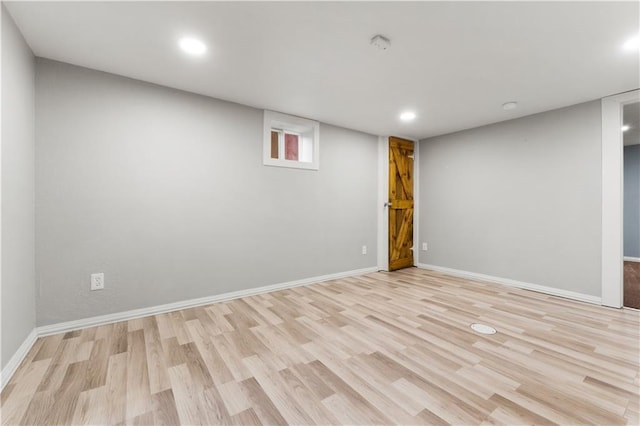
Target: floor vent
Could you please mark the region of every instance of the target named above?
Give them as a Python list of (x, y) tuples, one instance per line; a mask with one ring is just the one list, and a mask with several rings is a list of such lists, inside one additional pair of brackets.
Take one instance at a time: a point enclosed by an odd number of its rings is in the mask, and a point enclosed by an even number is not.
[(482, 334), (488, 334), (486, 335), (496, 334), (496, 329), (490, 326), (484, 324), (474, 323), (469, 326), (475, 331)]

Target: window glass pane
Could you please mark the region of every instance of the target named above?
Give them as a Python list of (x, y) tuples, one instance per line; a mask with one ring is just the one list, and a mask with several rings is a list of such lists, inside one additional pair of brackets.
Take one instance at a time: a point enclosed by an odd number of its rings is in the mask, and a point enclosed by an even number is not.
[(285, 160), (291, 160), (298, 161), (298, 149), (299, 151), (298, 135), (293, 134), (285, 133)]
[(277, 131), (272, 130), (271, 133), (271, 158), (273, 158), (278, 159), (279, 157), (279, 135)]
[(301, 162), (306, 162), (311, 163), (313, 160), (313, 140), (309, 137), (302, 136), (302, 141), (301, 152), (299, 156)]

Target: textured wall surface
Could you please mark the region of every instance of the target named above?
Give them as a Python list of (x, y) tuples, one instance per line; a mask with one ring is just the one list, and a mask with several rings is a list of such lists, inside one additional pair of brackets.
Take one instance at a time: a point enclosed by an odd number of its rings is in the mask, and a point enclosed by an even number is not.
[(2, 10), (2, 126), (1, 167), (2, 180), (1, 197), (1, 231), (1, 295), (2, 352), (0, 364), (3, 368), (36, 325), (35, 302), (34, 233), (34, 92), (35, 61), (31, 51), (3, 5)]
[[(262, 164), (262, 111), (252, 108), (38, 58), (36, 85), (37, 122), (36, 135), (36, 258), (39, 284), (38, 325), (43, 325), (340, 272), (376, 266), (376, 222), (377, 137), (323, 124), (320, 128), (320, 171), (267, 167)], [(89, 292), (90, 273), (105, 272), (105, 290)], [(361, 245), (368, 245), (368, 255), (361, 255)]]
[(587, 103), (420, 141), (420, 242), (428, 242), (429, 252), (419, 252), (420, 263), (429, 264), (500, 277), (597, 296), (601, 292), (601, 111), (599, 100)]

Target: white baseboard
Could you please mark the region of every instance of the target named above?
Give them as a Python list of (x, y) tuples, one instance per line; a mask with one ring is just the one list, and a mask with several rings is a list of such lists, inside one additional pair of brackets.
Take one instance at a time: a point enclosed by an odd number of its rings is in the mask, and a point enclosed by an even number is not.
[(182, 301), (99, 316), (49, 325), (37, 327), (37, 337), (44, 336), (122, 321), (170, 312), (183, 309), (260, 294), (336, 279), (360, 275), (377, 271), (378, 267), (371, 267), (362, 269), (342, 272), (260, 287)]
[(542, 293), (570, 299), (594, 304), (601, 305), (602, 301), (600, 297), (570, 291), (536, 284), (528, 283), (510, 279), (493, 276), (466, 271), (449, 268), (427, 264), (423, 264), (419, 263), (417, 266), (422, 269), (427, 269), (445, 273), (450, 275), (493, 282), (500, 284), (534, 291)]
[(624, 261), (635, 262), (640, 262), (640, 257), (633, 257), (625, 256), (623, 257)]
[(38, 338), (36, 327), (29, 334), (5, 366), (0, 372), (0, 391), (4, 388), (11, 378)]

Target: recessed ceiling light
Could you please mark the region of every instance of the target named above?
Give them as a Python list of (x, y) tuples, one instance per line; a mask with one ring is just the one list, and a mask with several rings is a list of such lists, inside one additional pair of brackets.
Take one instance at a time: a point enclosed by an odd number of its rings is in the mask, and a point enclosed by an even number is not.
[(630, 126), (628, 125), (623, 125), (621, 128), (622, 132), (625, 132), (629, 130), (630, 128)]
[(416, 113), (412, 111), (405, 111), (400, 115), (400, 119), (403, 121), (408, 122), (414, 120), (416, 117)]
[(509, 101), (511, 102), (507, 102), (502, 105), (503, 110), (512, 110), (517, 108), (518, 104), (518, 103), (514, 101)]
[(186, 37), (179, 40), (179, 45), (184, 52), (194, 55), (202, 55), (207, 49), (206, 45), (201, 41), (194, 38)]
[(636, 35), (628, 40), (624, 43), (623, 48), (626, 50), (638, 50), (640, 47), (640, 35)]

